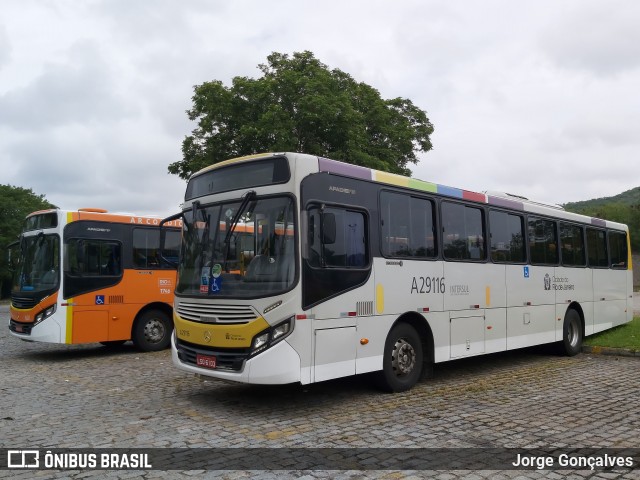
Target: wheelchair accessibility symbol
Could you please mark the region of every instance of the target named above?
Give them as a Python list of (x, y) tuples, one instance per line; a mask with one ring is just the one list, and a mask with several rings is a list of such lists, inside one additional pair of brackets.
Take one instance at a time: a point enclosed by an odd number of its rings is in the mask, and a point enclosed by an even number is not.
[(105, 296), (103, 295), (96, 295), (95, 298), (95, 304), (98, 305), (104, 305), (105, 301)]

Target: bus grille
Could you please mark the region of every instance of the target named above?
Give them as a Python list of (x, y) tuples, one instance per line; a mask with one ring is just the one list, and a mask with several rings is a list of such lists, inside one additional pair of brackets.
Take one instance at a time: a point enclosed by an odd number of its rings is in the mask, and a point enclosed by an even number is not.
[(177, 308), (178, 315), (183, 319), (202, 323), (239, 324), (246, 324), (258, 318), (255, 312), (250, 306), (219, 305), (221, 304), (204, 304), (185, 302), (179, 302)]
[(34, 307), (40, 300), (36, 298), (22, 297), (12, 294), (11, 299), (12, 307), (20, 309), (30, 309)]
[(245, 361), (249, 355), (249, 349), (234, 349), (218, 350), (208, 349), (178, 340), (176, 342), (176, 349), (180, 361), (186, 364), (197, 366), (196, 358), (198, 354), (202, 354), (210, 356), (215, 356), (217, 365), (215, 370), (238, 371), (242, 371)]

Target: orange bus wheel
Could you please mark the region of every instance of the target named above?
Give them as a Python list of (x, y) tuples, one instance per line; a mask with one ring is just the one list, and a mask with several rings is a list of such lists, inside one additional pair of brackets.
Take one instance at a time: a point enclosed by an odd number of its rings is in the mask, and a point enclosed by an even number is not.
[(135, 346), (142, 351), (158, 351), (168, 348), (170, 341), (170, 337), (172, 330), (172, 322), (168, 315), (163, 311), (154, 309), (145, 312), (135, 321), (132, 332), (132, 339)]

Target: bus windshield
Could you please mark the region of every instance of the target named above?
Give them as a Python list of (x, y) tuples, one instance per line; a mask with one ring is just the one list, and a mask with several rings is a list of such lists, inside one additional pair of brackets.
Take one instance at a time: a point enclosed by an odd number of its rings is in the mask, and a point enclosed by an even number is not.
[(182, 248), (178, 270), (177, 294), (203, 296), (240, 297), (244, 298), (274, 295), (293, 288), (295, 277), (295, 232), (293, 199), (289, 197), (258, 198), (253, 196), (237, 201), (201, 206), (196, 202), (193, 208), (184, 212)]
[(34, 236), (22, 237), (19, 260), (13, 278), (13, 286), (12, 291), (16, 293), (31, 292), (35, 293), (53, 290), (58, 287), (60, 275), (60, 240), (58, 235), (46, 235), (42, 233)]

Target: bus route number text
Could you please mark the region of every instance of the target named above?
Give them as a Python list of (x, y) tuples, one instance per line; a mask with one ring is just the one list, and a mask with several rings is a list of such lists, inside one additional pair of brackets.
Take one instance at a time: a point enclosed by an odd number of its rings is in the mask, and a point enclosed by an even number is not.
[(411, 289), (411, 294), (422, 294), (437, 293), (435, 294), (445, 293), (445, 277), (413, 277)]

